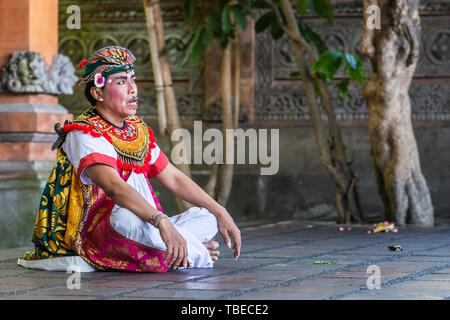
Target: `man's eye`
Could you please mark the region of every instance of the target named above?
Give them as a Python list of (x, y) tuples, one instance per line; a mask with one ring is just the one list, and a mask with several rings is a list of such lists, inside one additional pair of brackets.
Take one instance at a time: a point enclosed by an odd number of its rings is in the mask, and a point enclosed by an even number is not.
[(122, 80), (117, 83), (120, 84), (120, 85), (125, 83), (124, 80)]

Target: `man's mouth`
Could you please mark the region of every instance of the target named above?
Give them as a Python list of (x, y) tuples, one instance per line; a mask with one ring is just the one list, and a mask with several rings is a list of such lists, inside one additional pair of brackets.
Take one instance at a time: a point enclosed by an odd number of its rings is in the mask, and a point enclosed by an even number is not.
[(128, 103), (129, 104), (133, 105), (136, 104), (137, 104), (138, 100), (138, 98), (139, 97), (135, 96), (129, 100)]

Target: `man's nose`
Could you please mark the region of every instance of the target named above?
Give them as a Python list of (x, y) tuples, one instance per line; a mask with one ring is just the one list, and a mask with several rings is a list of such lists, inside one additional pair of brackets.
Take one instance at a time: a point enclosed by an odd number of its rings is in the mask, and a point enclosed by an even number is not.
[(131, 94), (135, 94), (137, 92), (137, 88), (136, 84), (131, 81), (131, 79), (129, 79), (128, 84), (128, 92)]

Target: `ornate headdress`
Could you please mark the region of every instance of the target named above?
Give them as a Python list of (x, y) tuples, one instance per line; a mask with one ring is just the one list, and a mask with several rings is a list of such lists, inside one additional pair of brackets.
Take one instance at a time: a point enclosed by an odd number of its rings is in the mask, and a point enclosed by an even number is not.
[(105, 83), (105, 79), (108, 75), (124, 71), (129, 71), (133, 70), (134, 66), (133, 64), (136, 59), (134, 55), (127, 49), (119, 46), (111, 46), (100, 49), (96, 52), (87, 60), (82, 60), (79, 67), (84, 67), (84, 73), (80, 82), (80, 86), (94, 80), (96, 87), (102, 87)]

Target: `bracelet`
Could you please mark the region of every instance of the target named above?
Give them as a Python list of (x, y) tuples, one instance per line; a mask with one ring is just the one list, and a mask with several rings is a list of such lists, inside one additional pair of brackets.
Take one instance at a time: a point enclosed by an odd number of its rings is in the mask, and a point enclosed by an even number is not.
[(153, 217), (149, 219), (149, 223), (155, 227), (157, 227), (159, 223), (159, 221), (163, 218), (168, 218), (168, 216), (167, 215), (160, 212), (156, 212)]
[(162, 215), (158, 215), (158, 217), (157, 217), (154, 225), (157, 229), (160, 220), (163, 218), (168, 218), (168, 216), (164, 214), (160, 214)]

